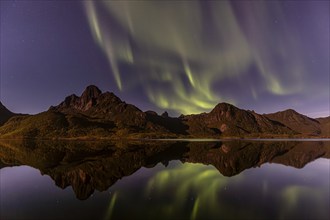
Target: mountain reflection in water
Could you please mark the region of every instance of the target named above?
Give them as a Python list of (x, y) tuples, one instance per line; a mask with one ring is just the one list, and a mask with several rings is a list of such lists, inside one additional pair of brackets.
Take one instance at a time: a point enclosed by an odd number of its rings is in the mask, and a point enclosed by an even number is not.
[[(61, 189), (71, 186), (78, 200), (86, 200), (97, 191), (112, 191), (102, 218), (165, 219), (218, 219), (220, 215), (226, 219), (292, 219), (297, 218), (328, 219), (329, 213), (329, 175), (330, 142), (278, 141), (279, 142), (241, 141), (207, 142), (164, 142), (160, 141), (128, 142), (67, 142), (33, 141), (9, 142), (0, 142), (0, 168), (25, 165), (38, 169), (43, 174), (50, 176)], [(324, 168), (323, 177), (319, 176), (318, 169), (311, 165), (309, 169), (313, 169), (308, 175), (303, 173), (306, 165), (316, 159), (318, 164)], [(1, 206), (6, 203), (2, 197)], [(258, 170), (249, 168), (261, 167)]]

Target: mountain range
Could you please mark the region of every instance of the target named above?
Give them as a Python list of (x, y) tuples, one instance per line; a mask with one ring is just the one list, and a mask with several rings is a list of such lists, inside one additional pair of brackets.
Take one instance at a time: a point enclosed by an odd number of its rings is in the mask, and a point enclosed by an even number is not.
[(185, 115), (178, 117), (170, 117), (166, 111), (160, 115), (153, 111), (144, 112), (135, 106), (123, 101), (111, 92), (103, 92), (92, 84), (79, 96), (74, 94), (66, 97), (64, 101), (56, 106), (51, 106), (47, 111), (34, 115), (25, 115), (13, 113), (0, 103), (0, 138), (38, 138), (51, 139), (64, 138), (90, 139), (147, 138), (222, 138), (226, 137), (243, 138), (289, 138), (302, 137), (313, 138), (330, 137), (330, 117), (320, 118), (310, 118), (291, 109), (270, 114), (259, 114), (253, 111), (240, 109), (228, 103), (219, 103), (208, 113)]

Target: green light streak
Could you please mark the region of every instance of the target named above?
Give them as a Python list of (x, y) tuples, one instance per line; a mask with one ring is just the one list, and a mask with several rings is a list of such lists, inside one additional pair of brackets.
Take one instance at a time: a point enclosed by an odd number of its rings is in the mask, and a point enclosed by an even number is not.
[(191, 216), (191, 220), (195, 220), (196, 218), (199, 207), (199, 200), (200, 202), (199, 198), (197, 198), (194, 204)]
[[(213, 20), (212, 34), (216, 40), (205, 40), (205, 19), (199, 3), (195, 1), (85, 1), (84, 4), (90, 28), (95, 40), (108, 59), (116, 84), (120, 90), (138, 87), (144, 89), (150, 101), (161, 108), (185, 114), (198, 113), (211, 110), (216, 104), (223, 101), (236, 104), (237, 100), (232, 97), (225, 97), (218, 94), (215, 88), (218, 83), (228, 80), (236, 80), (238, 84), (243, 83), (243, 76), (249, 73), (250, 66), (255, 66), (259, 75), (263, 82), (257, 85), (251, 86), (251, 98), (257, 101), (261, 93), (266, 91), (275, 95), (284, 96), (301, 92), (304, 87), (302, 77), (307, 74), (302, 61), (304, 57), (299, 50), (299, 35), (289, 28), (286, 21), (279, 3), (253, 2), (246, 4), (243, 11), (246, 17), (245, 24), (250, 32), (246, 33), (240, 25), (229, 1), (214, 1), (209, 11), (209, 19)], [(126, 76), (124, 81), (119, 68), (119, 63), (133, 66), (138, 72)], [(115, 20), (124, 32), (113, 31), (107, 21), (108, 16)], [(277, 14), (277, 20), (283, 25), (281, 31), (273, 32), (273, 14)], [(132, 51), (131, 40), (140, 49)], [(102, 6), (105, 11), (98, 11)]]
[(118, 196), (117, 192), (115, 192), (112, 197), (110, 201), (109, 207), (108, 208), (106, 212), (105, 219), (105, 220), (109, 220), (111, 219), (115, 204), (117, 200), (117, 194)]
[[(199, 210), (215, 213), (219, 211), (221, 206), (219, 198), (219, 193), (229, 182), (229, 178), (222, 176), (214, 167), (197, 164), (193, 164), (185, 163), (174, 168), (161, 171), (149, 180), (146, 190), (146, 195), (152, 193), (155, 195), (162, 195), (166, 192), (174, 195), (174, 200), (169, 205), (173, 213), (180, 212), (177, 210), (183, 209), (186, 203), (188, 198), (190, 198), (192, 193), (195, 198), (194, 204), (191, 211), (191, 220), (195, 219), (199, 213)], [(163, 208), (167, 210), (169, 208)]]

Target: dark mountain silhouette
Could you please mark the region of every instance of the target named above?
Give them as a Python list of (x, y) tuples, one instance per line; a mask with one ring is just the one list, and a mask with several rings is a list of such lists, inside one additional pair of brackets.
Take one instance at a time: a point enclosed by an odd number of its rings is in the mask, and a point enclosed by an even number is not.
[(36, 142), (32, 141), (16, 142), (0, 142), (0, 162), (1, 168), (8, 166), (28, 165), (40, 170), (42, 174), (49, 175), (60, 188), (72, 187), (78, 199), (87, 199), (95, 190), (102, 191), (106, 190), (120, 179), (126, 176), (131, 175), (142, 167), (150, 168), (159, 163), (166, 165), (172, 160), (179, 160), (185, 163), (199, 163), (207, 165), (213, 165), (223, 176), (233, 176), (251, 168), (261, 166), (265, 163), (276, 163), (297, 168), (301, 168), (310, 162), (320, 157), (329, 158), (330, 154), (330, 145), (325, 142), (245, 142), (241, 141), (221, 142), (142, 142), (129, 143), (121, 142), (117, 143), (101, 142), (60, 142), (40, 141)]
[(288, 110), (281, 112), (271, 114), (261, 115), (254, 112), (241, 109), (227, 103), (219, 103), (213, 110), (208, 113), (204, 113), (191, 115), (182, 115), (179, 117), (170, 117), (166, 111), (161, 116), (152, 111), (143, 112), (134, 105), (126, 103), (111, 92), (103, 92), (95, 86), (92, 85), (87, 87), (80, 97), (74, 94), (67, 97), (59, 105), (50, 107), (48, 111), (40, 113), (36, 115), (28, 115), (16, 117), (8, 113), (0, 115), (2, 117), (10, 119), (7, 123), (0, 127), (0, 138), (7, 138), (106, 138), (110, 139), (127, 138), (203, 138), (240, 137), (319, 137), (330, 137), (328, 130), (329, 119), (325, 118), (321, 119), (311, 119), (292, 110)]
[(10, 111), (0, 102), (0, 126), (2, 125), (6, 122), (12, 117), (15, 116), (15, 113), (14, 113)]

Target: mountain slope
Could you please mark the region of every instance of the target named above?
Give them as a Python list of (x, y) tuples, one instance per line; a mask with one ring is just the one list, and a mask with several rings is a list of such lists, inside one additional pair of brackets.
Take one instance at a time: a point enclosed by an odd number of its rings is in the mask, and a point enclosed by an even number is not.
[(103, 136), (110, 135), (114, 133), (113, 129), (114, 127), (113, 123), (107, 121), (103, 121), (90, 118), (86, 116), (81, 115), (65, 114), (59, 112), (53, 111), (47, 111), (31, 116), (17, 116), (12, 118), (4, 125), (0, 129), (0, 136), (7, 138), (54, 138), (61, 137), (65, 138), (74, 137), (84, 137)]
[(298, 132), (301, 134), (310, 135), (320, 135), (321, 131), (320, 122), (314, 119), (308, 117), (299, 113), (294, 110), (290, 109), (287, 110), (269, 114), (265, 114), (265, 116), (274, 121), (277, 121)]
[(187, 120), (187, 124), (190, 125), (191, 129), (201, 128), (201, 124), (211, 129), (219, 134), (226, 136), (236, 136), (256, 134), (287, 134), (285, 135), (295, 134), (295, 132), (287, 127), (277, 122), (271, 121), (266, 117), (253, 112), (240, 109), (230, 104), (226, 103), (220, 103), (209, 113), (205, 113), (197, 115), (193, 115), (185, 116), (184, 119)]
[(315, 119), (320, 123), (321, 132), (321, 135), (326, 137), (330, 137), (330, 115), (329, 117), (319, 118)]
[(4, 123), (8, 121), (8, 119), (9, 119), (15, 115), (14, 113), (10, 111), (0, 102), (0, 126), (4, 124)]

